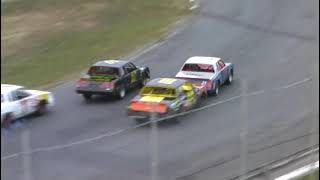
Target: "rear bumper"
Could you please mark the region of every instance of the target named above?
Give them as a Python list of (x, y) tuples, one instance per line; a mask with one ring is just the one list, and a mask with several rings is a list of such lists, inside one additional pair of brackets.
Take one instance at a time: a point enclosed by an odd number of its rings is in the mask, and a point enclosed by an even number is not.
[[(144, 112), (134, 111), (128, 110), (127, 113), (128, 117), (135, 119), (151, 119), (153, 115), (152, 112)], [(167, 116), (171, 114), (168, 113), (155, 113), (154, 116), (154, 118), (162, 118)]]
[(112, 95), (116, 93), (116, 90), (114, 89), (107, 89), (109, 90), (105, 89), (82, 89), (78, 88), (77, 90), (76, 88), (76, 93), (81, 94), (86, 94), (101, 95)]

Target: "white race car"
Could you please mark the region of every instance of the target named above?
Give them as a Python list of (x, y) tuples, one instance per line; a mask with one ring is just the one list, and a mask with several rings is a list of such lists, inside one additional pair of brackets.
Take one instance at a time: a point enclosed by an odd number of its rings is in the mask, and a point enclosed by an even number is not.
[(194, 86), (204, 94), (207, 95), (213, 94), (218, 96), (219, 91), (219, 87), (225, 84), (229, 84), (233, 81), (234, 69), (234, 64), (225, 62), (222, 58), (216, 57), (206, 57), (196, 56), (190, 58), (185, 62), (180, 70), (176, 75), (176, 78), (187, 79), (193, 82)]
[(11, 123), (17, 119), (33, 114), (41, 114), (46, 113), (48, 106), (54, 106), (54, 98), (51, 92), (42, 91), (34, 90), (28, 90), (21, 86), (5, 84), (1, 84), (1, 126), (8, 127)]

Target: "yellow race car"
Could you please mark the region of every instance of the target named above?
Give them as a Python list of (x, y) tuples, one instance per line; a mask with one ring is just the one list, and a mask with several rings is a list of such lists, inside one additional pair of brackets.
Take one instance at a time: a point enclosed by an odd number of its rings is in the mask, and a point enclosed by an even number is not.
[(132, 99), (128, 108), (128, 116), (137, 120), (142, 119), (146, 119), (151, 118), (152, 114), (156, 117), (163, 117), (181, 112), (186, 111), (195, 107), (198, 103), (201, 95), (193, 85), (192, 83), (186, 80), (173, 78), (158, 78), (150, 81), (146, 85), (140, 92), (137, 96)]

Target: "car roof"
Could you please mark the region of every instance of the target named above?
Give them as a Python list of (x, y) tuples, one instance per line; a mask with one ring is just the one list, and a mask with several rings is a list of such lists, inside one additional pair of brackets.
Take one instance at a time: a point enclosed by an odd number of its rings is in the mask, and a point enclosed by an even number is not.
[(195, 57), (191, 57), (184, 63), (193, 64), (209, 64), (213, 65), (217, 63), (217, 62), (222, 59), (219, 57), (211, 57), (197, 56), (193, 56)]
[(9, 84), (1, 84), (1, 94), (3, 94), (19, 89), (24, 87), (22, 86), (15, 85)]
[(98, 66), (113, 67), (119, 68), (121, 67), (128, 63), (130, 61), (122, 60), (102, 60), (100, 61), (99, 61), (92, 65), (93, 66)]
[(173, 88), (177, 88), (184, 84), (185, 83), (190, 81), (184, 80), (186, 79), (170, 78), (157, 78), (155, 79), (154, 79), (150, 81), (146, 84), (146, 86), (155, 87), (164, 87)]

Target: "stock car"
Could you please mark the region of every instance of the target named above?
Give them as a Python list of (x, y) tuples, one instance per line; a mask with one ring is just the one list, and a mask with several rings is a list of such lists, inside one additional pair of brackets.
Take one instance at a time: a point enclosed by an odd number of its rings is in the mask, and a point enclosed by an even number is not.
[(150, 119), (153, 113), (156, 118), (164, 117), (189, 110), (197, 106), (199, 101), (200, 95), (197, 90), (190, 81), (181, 79), (171, 78), (158, 78), (152, 80), (145, 85), (142, 89), (138, 95), (132, 99), (128, 108), (128, 116), (138, 121), (138, 122), (142, 119)]
[(76, 82), (76, 92), (84, 97), (85, 101), (91, 99), (92, 95), (110, 95), (115, 96), (121, 99), (125, 97), (127, 91), (132, 88), (138, 87), (142, 87), (149, 81), (150, 77), (150, 71), (148, 67), (139, 67), (135, 66), (132, 62), (121, 60), (103, 60), (97, 62), (90, 67), (86, 75)]
[(22, 86), (6, 84), (1, 84), (1, 126), (8, 127), (11, 123), (17, 119), (33, 114), (41, 114), (46, 113), (48, 106), (54, 106), (54, 97), (51, 92), (35, 90), (27, 90)]
[(219, 87), (224, 84), (231, 84), (233, 80), (234, 66), (232, 63), (226, 63), (222, 58), (216, 57), (206, 57), (196, 56), (190, 58), (185, 62), (180, 70), (176, 75), (175, 78), (186, 79), (192, 81), (195, 86), (202, 91), (203, 94), (208, 95), (218, 95), (219, 91)]

